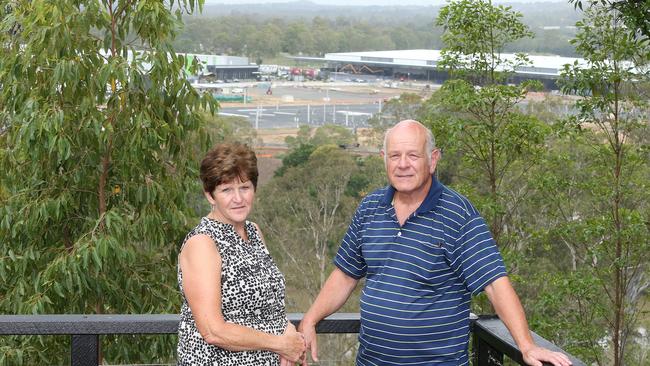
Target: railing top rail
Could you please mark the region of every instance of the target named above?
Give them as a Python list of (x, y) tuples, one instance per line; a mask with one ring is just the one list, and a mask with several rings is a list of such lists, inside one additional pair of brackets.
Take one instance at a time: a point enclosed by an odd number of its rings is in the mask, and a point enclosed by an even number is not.
[[(181, 317), (177, 314), (118, 314), (114, 315), (106, 314), (93, 315), (75, 314), (58, 314), (54, 315), (0, 315), (0, 336), (5, 335), (97, 335), (114, 334), (118, 335), (133, 334), (173, 334), (177, 332), (178, 324)], [(521, 353), (503, 322), (495, 316), (483, 316), (476, 319), (472, 318), (472, 332), (478, 337), (486, 341), (493, 348), (520, 364), (524, 364)], [(360, 328), (360, 313), (335, 313), (321, 321), (317, 326), (317, 333), (358, 333)], [(533, 338), (538, 345), (560, 352), (565, 352), (552, 343), (533, 332)], [(287, 318), (297, 326), (304, 314), (300, 313), (290, 313)], [(583, 362), (569, 354), (574, 366), (586, 366)]]
[[(80, 335), (87, 334), (176, 334), (180, 318), (178, 314), (118, 314), (114, 315), (106, 314), (87, 315), (81, 314), (55, 314), (51, 315), (0, 315), (0, 335), (69, 335), (76, 334)], [(359, 313), (337, 313), (328, 317), (318, 324), (317, 333), (359, 333)], [(303, 313), (291, 313), (287, 316), (296, 326), (302, 318)]]
[[(489, 344), (496, 349), (516, 362), (523, 365), (523, 356), (505, 325), (497, 316), (481, 316), (473, 323), (473, 331), (480, 337), (486, 339)], [(535, 333), (531, 331), (534, 342), (538, 345), (557, 352), (561, 352), (566, 354), (561, 348)], [(567, 353), (569, 358), (572, 362), (574, 366), (586, 366), (582, 361)]]

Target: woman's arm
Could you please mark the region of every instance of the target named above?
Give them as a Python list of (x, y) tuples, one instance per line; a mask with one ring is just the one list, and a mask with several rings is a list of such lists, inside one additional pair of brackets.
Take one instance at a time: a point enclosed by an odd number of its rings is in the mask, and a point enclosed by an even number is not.
[(202, 337), (208, 343), (232, 351), (257, 350), (265, 350), (275, 352), (292, 361), (298, 360), (304, 350), (304, 342), (301, 335), (295, 331), (292, 327), (288, 327), (283, 335), (273, 335), (240, 325), (225, 321), (221, 309), (221, 258), (214, 242), (211, 238), (205, 235), (196, 235), (188, 240), (179, 256), (179, 262), (182, 273), (182, 282), (184, 293), (193, 315), (197, 327)]

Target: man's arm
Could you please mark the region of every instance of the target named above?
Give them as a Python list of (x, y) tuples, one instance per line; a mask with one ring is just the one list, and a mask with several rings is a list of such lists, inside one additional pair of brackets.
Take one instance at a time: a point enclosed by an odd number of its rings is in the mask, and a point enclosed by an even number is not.
[(507, 327), (520, 350), (526, 363), (533, 366), (542, 366), (542, 361), (551, 363), (556, 366), (568, 366), (572, 364), (566, 355), (537, 346), (534, 342), (531, 335), (522, 305), (508, 278), (504, 275), (485, 287), (485, 291), (497, 314)]
[[(307, 350), (311, 350), (311, 356), (314, 361), (318, 363), (318, 354), (317, 341), (315, 327), (319, 321), (335, 312), (343, 306), (358, 283), (358, 280), (351, 277), (346, 274), (338, 268), (335, 268), (326, 281), (313, 304), (304, 316), (298, 328), (299, 331), (303, 333)], [(307, 365), (307, 357), (306, 352), (301, 364)]]

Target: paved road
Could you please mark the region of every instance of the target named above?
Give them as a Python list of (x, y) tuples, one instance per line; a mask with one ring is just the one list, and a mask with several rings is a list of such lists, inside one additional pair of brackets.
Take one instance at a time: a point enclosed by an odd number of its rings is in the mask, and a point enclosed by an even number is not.
[[(296, 101), (301, 100), (307, 100), (316, 103), (322, 103), (326, 101), (339, 104), (364, 103), (372, 103), (376, 101), (401, 94), (395, 89), (384, 89), (377, 86), (366, 84), (336, 85), (330, 85), (312, 86), (307, 84), (305, 85), (278, 85), (273, 87), (273, 95), (282, 97), (284, 96), (295, 97)], [(250, 89), (252, 92), (257, 90)]]
[(297, 127), (305, 124), (315, 126), (319, 126), (327, 123), (341, 125), (352, 128), (359, 127), (365, 127), (369, 118), (374, 114), (380, 111), (381, 107), (381, 103), (374, 104), (348, 105), (334, 105), (321, 102), (319, 104), (297, 105), (259, 106), (254, 105), (239, 107), (229, 107), (220, 109), (218, 114), (228, 116), (237, 116), (245, 118), (256, 128), (278, 128)]

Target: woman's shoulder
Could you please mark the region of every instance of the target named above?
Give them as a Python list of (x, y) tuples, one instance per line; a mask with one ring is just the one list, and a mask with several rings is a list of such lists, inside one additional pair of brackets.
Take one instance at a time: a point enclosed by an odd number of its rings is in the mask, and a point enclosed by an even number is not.
[(202, 217), (200, 221), (186, 236), (183, 245), (184, 247), (188, 241), (205, 241), (210, 242), (220, 248), (227, 246), (230, 241), (228, 237), (227, 232), (217, 221), (210, 219), (206, 217)]
[(252, 229), (257, 231), (260, 232), (260, 228), (258, 224), (257, 223), (252, 221), (246, 220), (245, 223), (246, 228), (248, 229)]
[(258, 224), (254, 222), (246, 220), (245, 225), (246, 229), (248, 236), (249, 234), (249, 240), (254, 239), (258, 239), (263, 243), (264, 240), (262, 234), (261, 230)]
[(251, 243), (255, 243), (259, 245), (262, 249), (262, 250), (268, 254), (268, 250), (265, 243), (264, 237), (262, 233), (258, 224), (250, 221), (246, 221), (247, 232), (249, 236), (249, 240)]
[(211, 237), (210, 233), (211, 231), (206, 224), (205, 219), (206, 218), (201, 218), (201, 219), (197, 225), (189, 231), (184, 240), (186, 242), (191, 239), (198, 235), (205, 235)]

